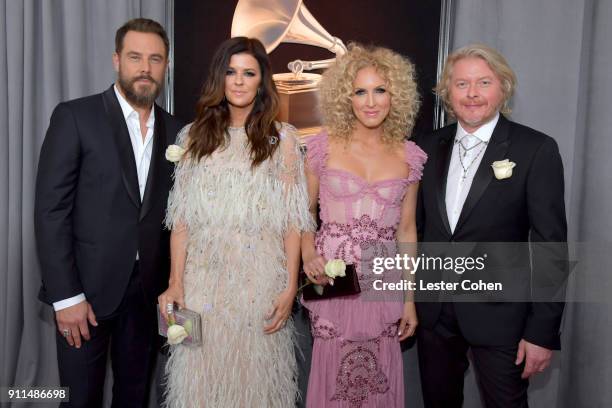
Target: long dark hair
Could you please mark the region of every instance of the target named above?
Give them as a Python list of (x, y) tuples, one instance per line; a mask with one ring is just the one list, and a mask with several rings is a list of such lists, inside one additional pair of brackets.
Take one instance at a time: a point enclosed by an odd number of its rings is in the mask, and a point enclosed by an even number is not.
[(259, 40), (245, 37), (236, 37), (225, 41), (219, 46), (212, 59), (209, 74), (204, 84), (202, 92), (196, 107), (196, 117), (190, 130), (188, 152), (197, 160), (210, 155), (219, 148), (225, 146), (227, 129), (230, 125), (230, 115), (228, 103), (225, 97), (225, 79), (231, 56), (235, 54), (244, 53), (252, 55), (258, 62), (261, 73), (261, 83), (256, 96), (253, 107), (246, 120), (245, 127), (251, 151), (252, 168), (257, 166), (273, 155), (279, 144), (270, 142), (273, 135), (278, 142), (279, 135), (275, 123), (279, 110), (279, 98), (272, 77), (271, 65), (263, 45)]

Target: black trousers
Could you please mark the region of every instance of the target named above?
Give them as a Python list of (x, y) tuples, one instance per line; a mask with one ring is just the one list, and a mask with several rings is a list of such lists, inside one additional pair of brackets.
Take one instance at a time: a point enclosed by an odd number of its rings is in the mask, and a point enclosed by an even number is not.
[(311, 365), (313, 342), (310, 326), (310, 320), (308, 310), (296, 300), (294, 303), (292, 312), (294, 323), (296, 330), (296, 338), (295, 351), (298, 373), (297, 381), (300, 395), (296, 402), (296, 408), (305, 408), (306, 398)]
[(417, 336), (419, 367), (425, 408), (462, 408), (463, 400), (464, 376), (469, 364), (467, 353), (470, 350), (482, 401), (486, 408), (528, 408), (527, 395), (528, 381), (520, 378), (525, 364), (515, 365), (518, 344), (513, 346), (483, 346), (469, 344), (461, 334), (452, 303), (444, 303), (439, 321), (432, 330), (419, 327)]
[(58, 331), (56, 336), (59, 372), (61, 385), (69, 387), (70, 393), (70, 402), (61, 404), (62, 407), (82, 407), (93, 408), (102, 406), (107, 357), (110, 343), (110, 350), (114, 382), (112, 403), (112, 407), (146, 407), (148, 402), (149, 387), (155, 356), (159, 342), (156, 332), (156, 305), (146, 301), (139, 274), (138, 263), (136, 262), (130, 281), (119, 308), (109, 318), (97, 319), (98, 327), (89, 326), (91, 339), (83, 342), (80, 349), (70, 346)]

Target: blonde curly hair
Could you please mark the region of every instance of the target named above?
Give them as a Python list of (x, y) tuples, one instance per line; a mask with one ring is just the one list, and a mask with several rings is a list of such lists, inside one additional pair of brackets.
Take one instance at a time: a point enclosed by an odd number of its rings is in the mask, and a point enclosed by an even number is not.
[(354, 129), (356, 120), (352, 106), (353, 82), (359, 70), (368, 67), (373, 67), (385, 80), (387, 84), (387, 90), (391, 96), (391, 105), (389, 113), (383, 124), (383, 131), (382, 142), (389, 144), (395, 144), (400, 143), (410, 136), (415, 123), (420, 105), (420, 96), (417, 89), (414, 65), (406, 58), (386, 48), (378, 47), (368, 47), (355, 43), (348, 45), (348, 52), (337, 58), (336, 62), (323, 73), (320, 88), (321, 99), (320, 106), (324, 124), (332, 136), (349, 140)]

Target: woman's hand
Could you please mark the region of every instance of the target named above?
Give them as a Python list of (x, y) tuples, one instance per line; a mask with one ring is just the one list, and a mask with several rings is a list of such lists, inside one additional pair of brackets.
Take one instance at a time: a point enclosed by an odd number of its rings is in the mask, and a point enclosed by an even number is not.
[(329, 283), (329, 279), (325, 274), (325, 266), (326, 262), (324, 258), (316, 253), (315, 253), (309, 258), (303, 257), (303, 268), (306, 275), (311, 282), (315, 284), (321, 285), (325, 285)]
[(294, 289), (286, 289), (280, 293), (274, 301), (272, 309), (265, 317), (266, 320), (271, 320), (270, 323), (264, 326), (264, 334), (272, 334), (284, 327), (291, 314), (293, 305), (297, 291)]
[(398, 337), (399, 335), (399, 341), (402, 341), (414, 335), (416, 328), (418, 325), (418, 321), (414, 302), (409, 301), (404, 303), (403, 313), (400, 321), (399, 328)]
[(162, 315), (168, 323), (168, 312), (167, 314), (168, 305), (178, 305), (179, 309), (185, 308), (184, 293), (184, 289), (182, 283), (180, 284), (171, 284), (166, 291), (161, 294), (158, 298), (158, 306)]

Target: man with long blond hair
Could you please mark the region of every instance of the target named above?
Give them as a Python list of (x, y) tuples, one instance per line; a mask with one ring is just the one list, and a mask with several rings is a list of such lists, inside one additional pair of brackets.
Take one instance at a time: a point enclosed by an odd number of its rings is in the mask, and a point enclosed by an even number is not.
[[(529, 251), (529, 243), (559, 243), (555, 250), (563, 248), (567, 233), (564, 202), (564, 182), (562, 162), (556, 143), (551, 137), (505, 118), (510, 112), (509, 103), (516, 85), (516, 77), (503, 56), (497, 51), (485, 45), (475, 44), (459, 49), (449, 56), (436, 91), (457, 123), (441, 129), (421, 141), (420, 145), (429, 156), (423, 175), (417, 214), (420, 242), (471, 243), (473, 249), (499, 242), (498, 251), (487, 254), (484, 277), (491, 277), (491, 271), (499, 272), (521, 290), (504, 293), (506, 302), (466, 301), (454, 292), (446, 303), (428, 299), (417, 304), (420, 327), (418, 334), (419, 360), (425, 407), (462, 407), (464, 374), (468, 367), (467, 351), (470, 350), (484, 404), (488, 407), (527, 407), (528, 377), (545, 370), (550, 363), (553, 350), (560, 348), (559, 330), (564, 303), (550, 299), (532, 300), (529, 292), (534, 273), (545, 273), (534, 265), (534, 253)], [(561, 262), (546, 270), (554, 280), (564, 277), (565, 268)]]

